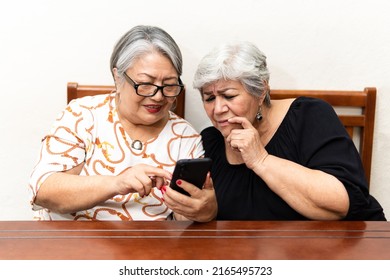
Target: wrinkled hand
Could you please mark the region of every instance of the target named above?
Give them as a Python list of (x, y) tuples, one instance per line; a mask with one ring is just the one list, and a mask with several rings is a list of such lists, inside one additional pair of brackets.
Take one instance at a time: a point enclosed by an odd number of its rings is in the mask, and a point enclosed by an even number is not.
[(189, 220), (201, 222), (205, 222), (213, 220), (217, 214), (217, 202), (214, 188), (209, 172), (202, 190), (193, 185), (183, 180), (177, 180), (182, 182), (181, 183), (177, 182), (179, 187), (181, 187), (190, 194), (190, 197), (174, 190), (167, 186), (162, 188), (165, 203), (175, 214), (176, 218), (182, 216)]
[(234, 117), (229, 119), (229, 123), (236, 123), (241, 125), (243, 129), (233, 129), (230, 134), (226, 139), (228, 144), (232, 147), (233, 150), (240, 152), (243, 159), (245, 163), (248, 168), (253, 169), (259, 163), (261, 163), (268, 154), (263, 145), (260, 139), (259, 133), (247, 119), (242, 117)]
[(159, 189), (163, 186), (167, 184), (167, 181), (171, 179), (171, 173), (163, 169), (156, 167), (144, 164), (139, 164), (128, 168), (116, 177), (116, 185), (118, 189), (118, 194), (124, 195), (130, 193), (138, 193), (141, 197), (149, 195), (150, 192), (153, 187), (157, 187)]

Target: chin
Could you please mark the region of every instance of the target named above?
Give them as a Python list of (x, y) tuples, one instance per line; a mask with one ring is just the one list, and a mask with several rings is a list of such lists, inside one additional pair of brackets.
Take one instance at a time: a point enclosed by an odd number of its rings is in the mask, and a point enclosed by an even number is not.
[(227, 136), (230, 135), (232, 128), (224, 127), (217, 127), (217, 128), (223, 136), (225, 138), (229, 137)]

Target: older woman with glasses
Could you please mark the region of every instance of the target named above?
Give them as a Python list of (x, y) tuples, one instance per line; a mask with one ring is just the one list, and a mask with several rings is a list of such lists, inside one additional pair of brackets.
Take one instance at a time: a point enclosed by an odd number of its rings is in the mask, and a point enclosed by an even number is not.
[[(170, 219), (173, 213), (164, 202), (162, 191), (168, 183), (177, 160), (184, 158), (198, 158), (204, 155), (200, 136), (190, 124), (170, 111), (177, 96), (183, 92), (184, 86), (180, 78), (182, 71), (182, 56), (179, 48), (171, 36), (160, 28), (149, 26), (136, 26), (122, 36), (114, 48), (111, 58), (110, 66), (117, 90), (109, 94), (72, 100), (57, 119), (49, 132), (43, 139), (38, 162), (34, 169), (30, 178), (29, 187), (35, 220), (161, 220)], [(192, 197), (182, 197), (188, 217), (180, 214), (179, 218), (200, 221), (210, 221), (216, 214), (216, 200), (212, 186), (203, 190), (194, 192)], [(199, 204), (210, 205), (199, 208)]]

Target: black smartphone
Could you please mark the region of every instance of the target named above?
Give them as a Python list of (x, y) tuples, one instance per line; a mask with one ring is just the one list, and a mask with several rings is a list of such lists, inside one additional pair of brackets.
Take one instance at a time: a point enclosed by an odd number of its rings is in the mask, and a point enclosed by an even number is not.
[(210, 170), (212, 161), (210, 158), (199, 158), (195, 159), (182, 159), (178, 160), (175, 167), (170, 185), (171, 188), (181, 193), (190, 196), (185, 190), (180, 187), (176, 185), (176, 180), (181, 179), (194, 185), (201, 189), (205, 181), (207, 174)]

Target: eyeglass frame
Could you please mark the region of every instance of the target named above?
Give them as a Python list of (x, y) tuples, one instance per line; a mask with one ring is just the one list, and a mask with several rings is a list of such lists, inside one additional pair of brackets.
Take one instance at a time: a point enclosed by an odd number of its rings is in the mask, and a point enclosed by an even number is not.
[[(132, 85), (135, 90), (136, 94), (143, 97), (152, 97), (156, 95), (159, 90), (161, 90), (162, 95), (165, 97), (169, 98), (173, 98), (179, 96), (182, 92), (184, 88), (185, 87), (180, 78), (179, 76), (178, 80), (179, 84), (175, 84), (165, 85), (161, 86), (150, 83), (142, 83), (138, 84), (128, 76), (126, 72), (124, 72), (124, 77), (127, 82), (131, 85)], [(153, 94), (147, 95), (143, 95), (138, 93), (138, 87), (142, 85), (148, 85), (157, 87)], [(168, 96), (164, 94), (164, 88), (170, 86), (178, 86), (181, 88), (177, 95), (172, 96)]]

